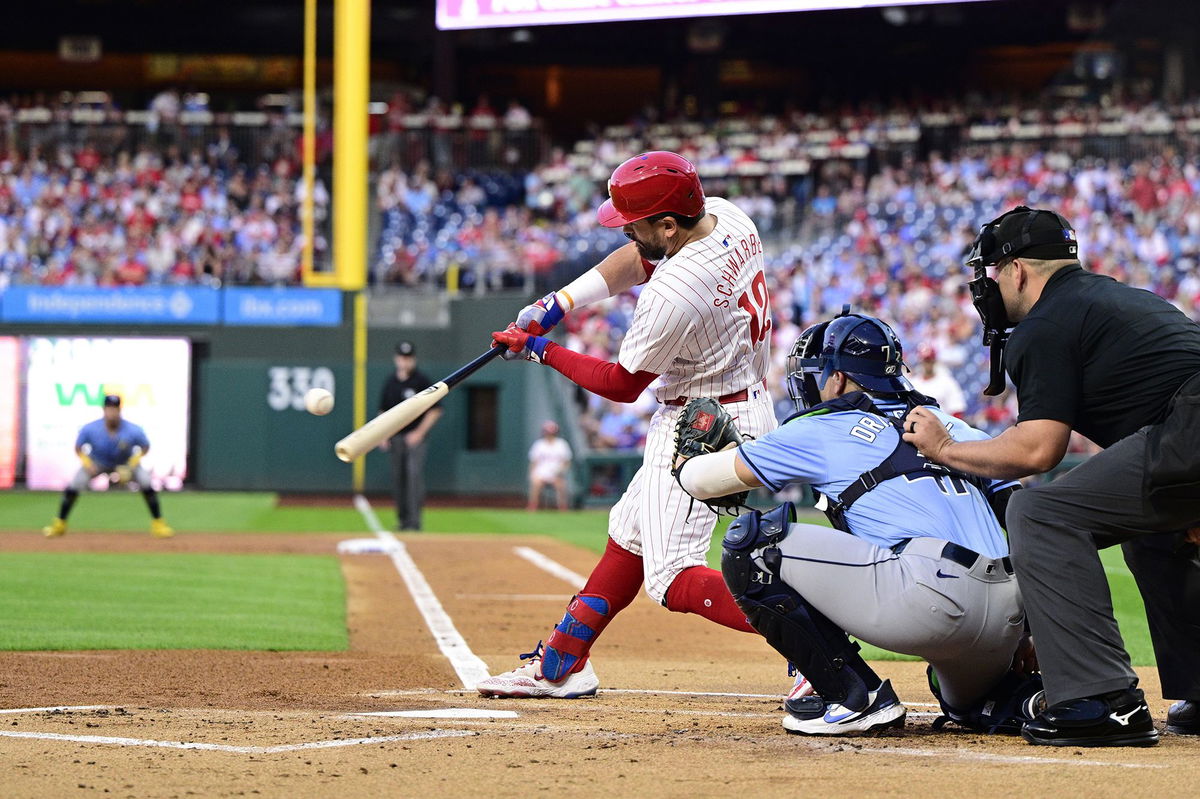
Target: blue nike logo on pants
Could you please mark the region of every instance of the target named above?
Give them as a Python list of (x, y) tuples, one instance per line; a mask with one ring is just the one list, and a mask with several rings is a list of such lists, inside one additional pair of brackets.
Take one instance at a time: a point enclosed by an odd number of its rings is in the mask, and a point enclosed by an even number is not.
[(936, 573), (936, 576), (940, 578), (958, 579), (960, 577), (956, 575), (945, 574), (939, 568)]

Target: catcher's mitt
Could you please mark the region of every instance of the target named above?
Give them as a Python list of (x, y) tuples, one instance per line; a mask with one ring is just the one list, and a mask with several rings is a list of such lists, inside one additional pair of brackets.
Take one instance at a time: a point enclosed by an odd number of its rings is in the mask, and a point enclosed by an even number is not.
[[(675, 426), (675, 447), (672, 459), (672, 474), (679, 482), (679, 472), (686, 460), (695, 456), (716, 452), (741, 443), (744, 439), (737, 429), (731, 416), (717, 400), (710, 398), (696, 398), (690, 400), (681, 411)], [(702, 500), (715, 512), (733, 515), (737, 509), (744, 507), (750, 491), (742, 491), (733, 494)]]

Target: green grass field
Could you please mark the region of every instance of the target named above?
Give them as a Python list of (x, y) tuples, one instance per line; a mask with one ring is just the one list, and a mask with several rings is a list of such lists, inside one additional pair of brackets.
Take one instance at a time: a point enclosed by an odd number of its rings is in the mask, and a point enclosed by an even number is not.
[(225, 556), (198, 554), (0, 553), (0, 572), (6, 576), (0, 586), (0, 650), (169, 649), (318, 650), (344, 650), (349, 646), (345, 623), (345, 592), (338, 559), (332, 556), (264, 555)]
[[(344, 590), (335, 559), (285, 556), (125, 555), (0, 555), (0, 649), (77, 648), (137, 648), (344, 649)], [(361, 536), (369, 531), (360, 513), (349, 507), (279, 506), (277, 495), (265, 492), (182, 492), (162, 495), (164, 514), (180, 534), (191, 532), (333, 532)], [(606, 511), (527, 512), (523, 510), (483, 508), (432, 508), (425, 511), (426, 532), (453, 533), (545, 535), (599, 553), (604, 549), (607, 533)], [(1119, 623), (1133, 661), (1140, 666), (1155, 663), (1142, 602), (1118, 549), (1102, 552)], [(140, 496), (119, 491), (84, 495), (71, 516), (71, 535), (125, 530), (144, 531), (149, 520)], [(0, 492), (0, 531), (37, 532), (56, 512), (59, 495), (46, 492)], [(372, 503), (383, 527), (393, 529), (396, 519), (388, 501)], [(147, 631), (144, 616), (170, 606), (160, 630)], [(719, 524), (709, 555), (709, 564), (717, 566), (724, 523)], [(94, 590), (113, 573), (120, 574), (120, 591)], [(295, 603), (290, 600), (298, 589), (308, 590), (311, 602)], [(868, 658), (899, 657), (864, 645)], [(823, 522), (824, 516), (809, 511), (802, 521)], [(75, 603), (49, 610), (66, 597), (75, 597)], [(92, 600), (107, 593), (99, 610)], [(81, 580), (90, 588), (77, 592)]]
[[(361, 515), (352, 508), (328, 508), (299, 506), (279, 507), (277, 494), (268, 492), (180, 492), (160, 494), (164, 516), (178, 532), (360, 532), (365, 529)], [(145, 531), (149, 523), (149, 516), (140, 494), (125, 490), (83, 494), (77, 502), (69, 519), (72, 531)], [(57, 514), (60, 495), (55, 492), (0, 492), (0, 531), (39, 529)]]

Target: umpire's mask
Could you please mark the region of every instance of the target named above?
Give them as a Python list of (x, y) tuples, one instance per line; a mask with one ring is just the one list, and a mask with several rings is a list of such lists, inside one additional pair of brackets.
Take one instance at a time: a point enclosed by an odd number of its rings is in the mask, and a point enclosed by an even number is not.
[(1001, 393), (1005, 387), (1003, 351), (1012, 323), (1008, 316), (998, 283), (986, 273), (986, 268), (1021, 255), (1043, 259), (1077, 258), (1078, 250), (1075, 232), (1065, 218), (1053, 211), (1033, 209), (1026, 206), (1019, 206), (982, 226), (964, 265), (973, 270), (973, 279), (968, 282), (973, 303), (983, 323), (983, 343), (990, 348), (990, 379), (984, 394), (991, 396)]

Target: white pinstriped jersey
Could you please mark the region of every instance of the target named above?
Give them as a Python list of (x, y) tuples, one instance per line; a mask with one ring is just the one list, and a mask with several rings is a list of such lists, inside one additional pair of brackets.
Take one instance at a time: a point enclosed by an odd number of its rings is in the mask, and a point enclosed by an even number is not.
[(769, 367), (770, 328), (770, 302), (764, 274), (763, 245), (755, 225), (744, 212), (725, 199), (712, 197), (706, 199), (706, 211), (717, 219), (713, 231), (703, 239), (686, 244), (679, 252), (659, 263), (638, 298), (633, 321), (618, 354), (618, 363), (630, 372), (647, 371), (661, 375), (654, 393), (660, 401), (683, 397), (718, 397), (752, 387), (764, 379)]

